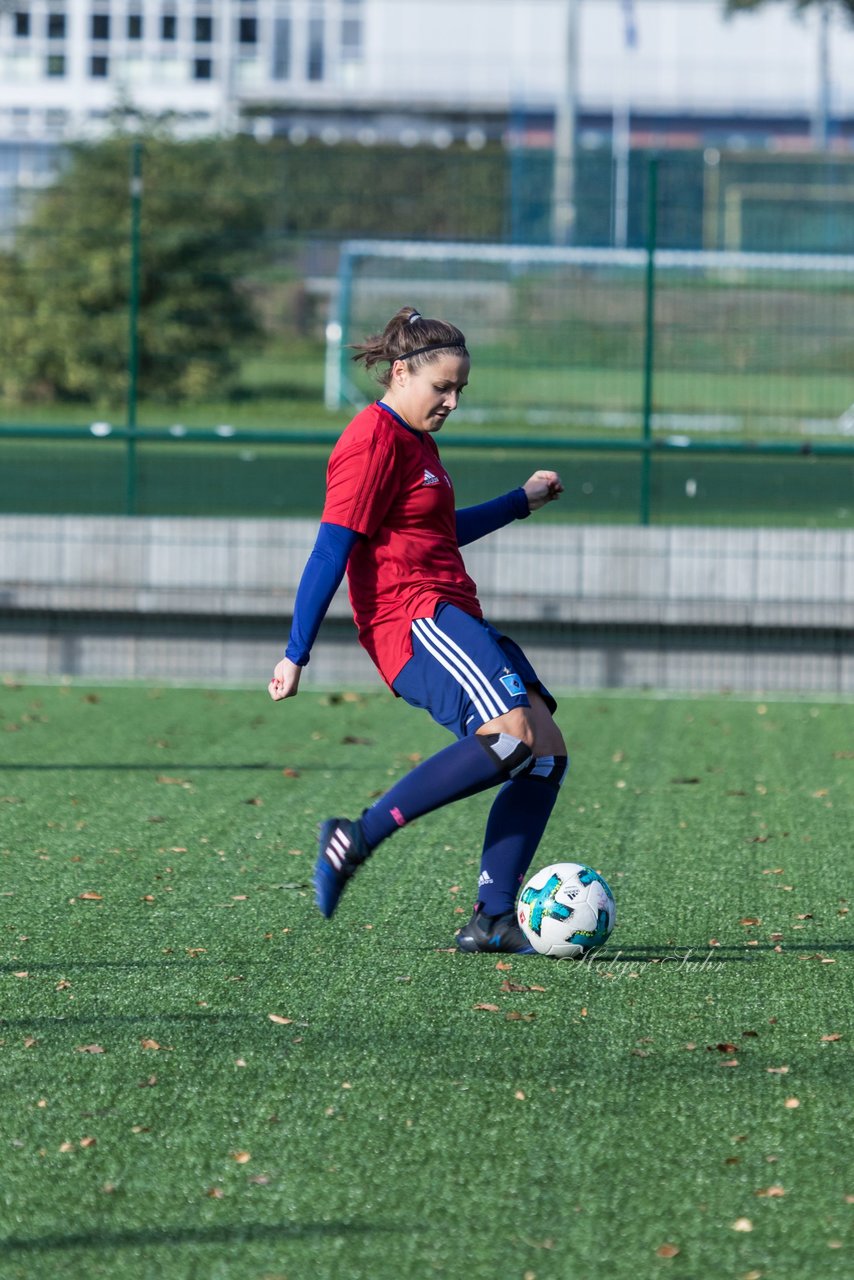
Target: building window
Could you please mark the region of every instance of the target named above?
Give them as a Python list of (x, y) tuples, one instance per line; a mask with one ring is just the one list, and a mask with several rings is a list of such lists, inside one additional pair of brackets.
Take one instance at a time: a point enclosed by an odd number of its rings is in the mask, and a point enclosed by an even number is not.
[(93, 13), (91, 16), (91, 37), (95, 40), (108, 40), (110, 33), (110, 15), (106, 13)]
[(307, 77), (309, 81), (321, 81), (324, 76), (324, 20), (322, 14), (309, 17), (308, 31)]
[(14, 32), (16, 37), (28, 37), (30, 34), (30, 15), (28, 11), (19, 11), (14, 12)]
[(361, 23), (359, 19), (345, 19), (341, 23), (341, 52), (342, 60), (346, 62), (357, 62), (361, 60), (362, 48)]
[(210, 43), (213, 38), (213, 19), (209, 16), (196, 16), (194, 22), (194, 38), (197, 43)]
[(343, 0), (343, 4), (340, 31), (341, 57), (343, 62), (356, 62), (361, 61), (363, 52), (363, 28), (361, 0)]
[(238, 35), (239, 43), (243, 45), (253, 45), (257, 44), (258, 34), (258, 25), (257, 18), (253, 17), (240, 17), (238, 25)]
[(46, 129), (49, 135), (53, 137), (61, 135), (65, 128), (68, 122), (67, 113), (64, 109), (48, 108), (45, 114)]
[(161, 17), (161, 39), (165, 41), (174, 41), (177, 37), (177, 19), (175, 13), (163, 13)]
[(66, 33), (66, 15), (62, 12), (49, 12), (47, 16), (47, 35), (49, 39), (61, 39), (65, 37)]
[(285, 80), (290, 78), (291, 72), (291, 19), (287, 17), (275, 17), (273, 25), (272, 78), (276, 80)]
[(143, 18), (141, 13), (129, 13), (127, 17), (127, 38), (130, 40), (138, 40), (142, 39), (143, 33)]
[(61, 54), (50, 54), (47, 58), (46, 67), (47, 77), (63, 77), (65, 74), (65, 56)]
[(193, 78), (197, 80), (208, 80), (212, 79), (213, 66), (211, 58), (195, 58), (193, 64)]
[(93, 55), (90, 60), (90, 76), (93, 78), (107, 78), (109, 71), (109, 60), (107, 56), (103, 55)]

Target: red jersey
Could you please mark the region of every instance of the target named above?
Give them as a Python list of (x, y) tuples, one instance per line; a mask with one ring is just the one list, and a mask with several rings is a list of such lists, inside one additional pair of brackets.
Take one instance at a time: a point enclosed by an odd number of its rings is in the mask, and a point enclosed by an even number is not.
[(453, 487), (431, 434), (411, 429), (381, 403), (375, 403), (358, 414), (345, 429), (332, 452), (327, 469), (327, 495), (321, 520), (346, 527), (363, 535), (351, 552), (347, 569), (350, 600), (361, 642), (389, 686), (412, 655), (411, 622), (417, 618), (432, 617), (439, 603), (448, 601), (474, 617), (482, 617), (475, 584), (466, 572), (457, 541)]

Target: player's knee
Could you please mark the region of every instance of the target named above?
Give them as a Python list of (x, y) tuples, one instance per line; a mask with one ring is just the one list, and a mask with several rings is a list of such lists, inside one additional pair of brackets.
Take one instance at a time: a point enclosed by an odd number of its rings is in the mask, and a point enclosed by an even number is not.
[(531, 746), (519, 737), (503, 732), (495, 733), (477, 734), (478, 742), (489, 752), (500, 771), (510, 778), (518, 776), (529, 769), (534, 758)]

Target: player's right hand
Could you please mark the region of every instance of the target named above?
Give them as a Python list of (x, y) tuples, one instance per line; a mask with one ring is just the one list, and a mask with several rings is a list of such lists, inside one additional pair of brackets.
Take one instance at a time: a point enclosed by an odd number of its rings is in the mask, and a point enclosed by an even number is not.
[(284, 657), (275, 667), (273, 676), (268, 685), (268, 692), (273, 700), (278, 701), (297, 695), (302, 668)]

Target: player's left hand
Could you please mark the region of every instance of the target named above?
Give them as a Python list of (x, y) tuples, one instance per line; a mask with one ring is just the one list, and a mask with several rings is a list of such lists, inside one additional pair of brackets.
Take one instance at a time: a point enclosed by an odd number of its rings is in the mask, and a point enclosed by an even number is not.
[(564, 487), (559, 476), (556, 472), (548, 470), (537, 470), (523, 486), (528, 499), (529, 510), (534, 512), (549, 502), (556, 500), (563, 491)]

